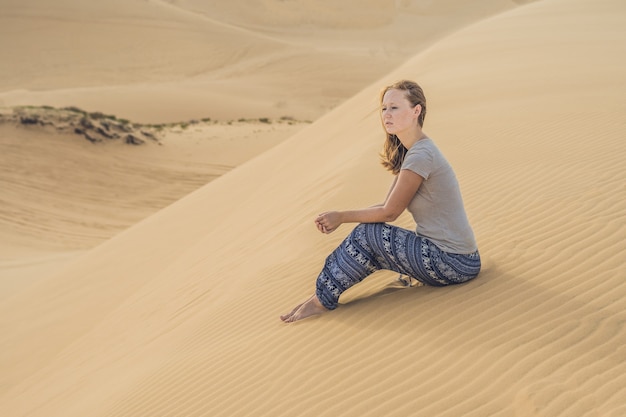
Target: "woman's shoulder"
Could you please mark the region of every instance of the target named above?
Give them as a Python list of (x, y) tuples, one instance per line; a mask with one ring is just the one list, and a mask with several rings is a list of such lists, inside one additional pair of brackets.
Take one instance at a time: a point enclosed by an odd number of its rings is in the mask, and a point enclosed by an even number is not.
[(421, 170), (430, 174), (437, 171), (438, 172), (443, 169), (452, 169), (445, 157), (438, 148), (432, 139), (428, 138), (419, 141), (410, 148), (406, 154), (402, 168), (415, 170), (414, 167), (420, 167)]
[(407, 152), (406, 157), (414, 157), (425, 156), (427, 155), (431, 157), (435, 154), (439, 153), (438, 149), (430, 137), (426, 139), (423, 139), (416, 142)]

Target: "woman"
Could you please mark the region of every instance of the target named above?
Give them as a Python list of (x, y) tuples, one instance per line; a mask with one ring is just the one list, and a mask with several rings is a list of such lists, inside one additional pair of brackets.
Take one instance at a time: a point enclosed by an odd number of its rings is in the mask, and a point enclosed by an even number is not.
[[(381, 119), (387, 135), (382, 154), (382, 164), (396, 176), (384, 203), (373, 207), (349, 211), (331, 211), (320, 214), (314, 221), (321, 233), (331, 233), (344, 223), (359, 223), (342, 244), (329, 255), (317, 280), (315, 294), (280, 319), (286, 322), (292, 322), (337, 308), (340, 294), (378, 269), (392, 270), (415, 279), (426, 285), (441, 286), (463, 283), (475, 278), (480, 271), (481, 263), (474, 236), (465, 212), (458, 183), (451, 167), (434, 143), (422, 130), (426, 111), (426, 101), (421, 87), (412, 81), (400, 81), (384, 89), (381, 95)], [(416, 222), (416, 231), (411, 231), (387, 224), (395, 220), (407, 208)]]

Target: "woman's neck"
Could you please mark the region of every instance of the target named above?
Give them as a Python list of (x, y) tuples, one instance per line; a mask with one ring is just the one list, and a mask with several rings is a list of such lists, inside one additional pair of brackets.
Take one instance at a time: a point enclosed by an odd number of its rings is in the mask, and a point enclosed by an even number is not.
[(409, 132), (404, 132), (400, 135), (396, 135), (405, 148), (409, 149), (416, 143), (420, 140), (429, 138), (424, 132), (423, 132), (421, 128), (416, 128), (418, 129), (413, 129)]

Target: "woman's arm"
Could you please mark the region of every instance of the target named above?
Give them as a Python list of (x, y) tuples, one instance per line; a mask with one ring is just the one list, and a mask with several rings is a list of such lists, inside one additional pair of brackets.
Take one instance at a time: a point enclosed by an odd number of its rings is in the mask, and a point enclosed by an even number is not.
[(390, 222), (396, 220), (399, 215), (405, 210), (422, 183), (423, 179), (421, 176), (409, 170), (401, 170), (397, 176), (387, 197), (383, 205), (376, 206), (363, 209), (346, 211), (330, 211), (321, 214), (314, 220), (319, 230), (324, 233), (330, 233), (337, 229), (342, 223), (367, 223)]

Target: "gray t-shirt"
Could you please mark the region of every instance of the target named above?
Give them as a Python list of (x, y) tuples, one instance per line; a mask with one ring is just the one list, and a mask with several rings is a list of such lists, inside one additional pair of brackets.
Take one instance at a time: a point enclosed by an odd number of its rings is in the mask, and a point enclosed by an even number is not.
[(421, 176), (424, 180), (407, 208), (412, 215), (416, 223), (416, 233), (430, 240), (444, 251), (461, 254), (468, 254), (476, 251), (477, 247), (474, 235), (467, 218), (458, 182), (451, 166), (430, 138), (426, 138), (418, 141), (408, 150), (401, 168), (410, 170)]

